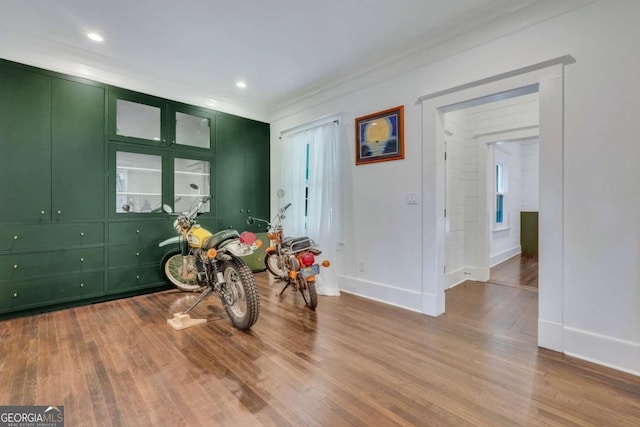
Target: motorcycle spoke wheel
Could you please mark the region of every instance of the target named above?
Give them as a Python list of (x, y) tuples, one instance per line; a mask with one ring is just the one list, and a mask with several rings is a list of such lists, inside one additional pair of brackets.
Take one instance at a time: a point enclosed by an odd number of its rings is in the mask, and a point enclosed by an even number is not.
[(254, 325), (258, 318), (260, 305), (259, 299), (259, 295), (253, 274), (247, 264), (242, 259), (233, 259), (222, 264), (222, 271), (224, 276), (226, 289), (223, 301), (225, 309), (235, 327), (242, 330), (248, 330)]
[(197, 275), (195, 269), (186, 277), (182, 276), (183, 257), (179, 250), (178, 250), (167, 253), (163, 258), (161, 264), (161, 272), (166, 281), (181, 290), (187, 292), (192, 292), (201, 290), (202, 288), (198, 283), (196, 279)]
[(316, 289), (315, 282), (311, 281), (306, 281), (300, 276), (298, 276), (298, 288), (303, 297), (305, 303), (309, 309), (315, 311), (317, 304), (317, 294)]
[(265, 258), (265, 265), (268, 271), (276, 277), (276, 278), (281, 279), (286, 278), (287, 272), (285, 268), (278, 265), (279, 258), (276, 252), (268, 254)]

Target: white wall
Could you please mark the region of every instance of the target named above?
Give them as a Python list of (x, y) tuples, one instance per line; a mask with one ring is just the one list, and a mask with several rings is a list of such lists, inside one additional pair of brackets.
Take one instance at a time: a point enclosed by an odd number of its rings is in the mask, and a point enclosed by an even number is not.
[[(505, 217), (504, 225), (494, 224), (495, 216), (495, 200), (492, 204), (490, 244), (490, 266), (493, 266), (521, 252), (520, 243), (521, 179), (521, 151), (519, 143), (512, 142), (503, 144), (495, 144), (493, 148), (494, 163), (501, 163), (506, 168), (506, 188), (504, 212)], [(493, 178), (490, 182), (492, 191), (495, 187), (495, 167), (493, 167)]]
[(522, 181), (521, 186), (522, 191), (521, 206), (521, 211), (537, 212), (539, 208), (539, 201), (538, 197), (539, 191), (539, 140), (533, 140), (521, 142)]
[[(635, 187), (640, 179), (640, 145), (636, 142), (640, 129), (640, 104), (636, 101), (640, 92), (640, 57), (635, 53), (640, 35), (640, 2), (628, 0), (600, 1), (465, 50), (401, 75), (372, 84), (367, 89), (344, 93), (318, 104), (308, 100), (273, 114), (280, 118), (272, 122), (272, 182), (275, 189), (279, 183), (280, 131), (332, 113), (342, 112), (345, 225), (341, 286), (344, 290), (421, 312), (421, 264), (436, 254), (422, 252), (421, 238), (436, 236), (434, 230), (422, 228), (422, 206), (406, 205), (406, 192), (429, 195), (433, 189), (422, 189), (422, 114), (415, 101), (418, 97), (571, 53), (576, 62), (564, 69), (564, 172), (563, 176), (564, 234), (563, 258), (563, 317), (561, 323), (566, 353), (640, 374), (640, 233), (637, 222), (640, 211), (640, 194)], [(405, 160), (354, 167), (354, 118), (398, 105), (405, 105)], [(356, 265), (363, 260), (365, 271), (359, 272)], [(480, 30), (468, 35), (480, 37)]]

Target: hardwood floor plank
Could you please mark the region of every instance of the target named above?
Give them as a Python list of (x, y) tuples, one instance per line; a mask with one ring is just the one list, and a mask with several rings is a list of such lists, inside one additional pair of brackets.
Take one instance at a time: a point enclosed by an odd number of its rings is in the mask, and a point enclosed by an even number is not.
[(0, 321), (0, 404), (63, 404), (68, 425), (93, 426), (379, 426), (449, 425), (453, 426), (586, 425), (634, 426), (640, 424), (640, 378), (535, 347), (536, 292), (492, 284), (464, 284), (447, 291), (447, 314), (433, 318), (343, 293), (340, 297), (320, 297), (316, 313), (306, 309), (300, 295), (292, 292), (276, 298), (281, 286), (264, 273), (257, 275), (262, 304), (261, 317), (249, 333), (233, 329), (219, 301), (213, 296), (196, 309), (193, 317), (206, 317), (208, 323), (180, 331), (173, 330), (165, 321), (192, 300), (194, 295), (169, 291), (21, 318)]

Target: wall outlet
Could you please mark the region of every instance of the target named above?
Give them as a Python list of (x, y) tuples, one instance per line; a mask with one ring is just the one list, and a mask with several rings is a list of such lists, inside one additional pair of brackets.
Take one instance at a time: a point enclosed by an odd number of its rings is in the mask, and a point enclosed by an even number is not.
[(365, 270), (365, 268), (364, 261), (359, 261), (358, 266), (358, 268), (360, 272), (364, 272)]

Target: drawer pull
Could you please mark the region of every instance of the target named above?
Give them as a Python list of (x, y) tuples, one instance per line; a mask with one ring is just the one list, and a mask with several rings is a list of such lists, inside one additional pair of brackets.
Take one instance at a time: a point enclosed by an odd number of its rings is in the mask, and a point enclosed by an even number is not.
[(41, 215), (44, 215), (45, 213), (45, 212), (43, 209), (41, 212)]
[(240, 212), (241, 213), (243, 213), (245, 211), (241, 209)]
[(84, 258), (80, 258), (80, 262), (84, 262)]
[(84, 236), (84, 233), (82, 232), (81, 231), (80, 236)]
[(251, 210), (249, 209), (248, 208), (247, 213), (251, 213)]
[(140, 256), (140, 253), (138, 252), (136, 252), (136, 256)]
[(81, 288), (84, 287), (84, 283), (81, 283), (80, 286)]
[(140, 278), (139, 274), (138, 276), (137, 274), (136, 279), (139, 280)]
[(140, 233), (140, 232), (139, 228), (137, 231), (136, 229), (136, 233)]
[(13, 296), (15, 299), (18, 295), (18, 293), (14, 293)]
[(58, 216), (59, 215), (62, 213), (59, 209), (57, 212)]
[(14, 264), (13, 268), (16, 269), (18, 268), (18, 264)]
[(17, 240), (18, 238), (17, 234), (15, 237), (14, 235), (14, 240)]

